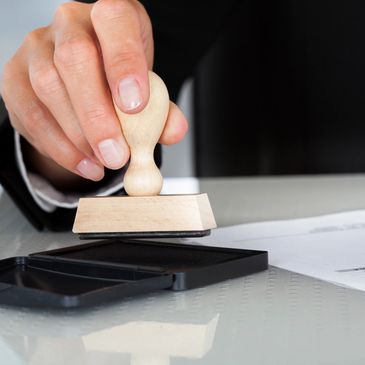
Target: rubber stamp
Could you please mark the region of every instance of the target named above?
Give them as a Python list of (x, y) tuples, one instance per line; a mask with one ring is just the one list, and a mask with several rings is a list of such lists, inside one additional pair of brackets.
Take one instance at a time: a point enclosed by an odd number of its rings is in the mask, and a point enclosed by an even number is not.
[(212, 229), (217, 227), (207, 194), (177, 195), (160, 195), (164, 179), (154, 161), (153, 152), (163, 130), (169, 113), (169, 97), (167, 89), (160, 77), (153, 72), (149, 72), (150, 96), (147, 106), (140, 112), (136, 114), (127, 114), (122, 112), (115, 106), (116, 111), (121, 123), (123, 133), (130, 148), (131, 156), (128, 168), (124, 176), (124, 188), (127, 194), (126, 196), (80, 198), (73, 228), (73, 232), (78, 234), (82, 239), (125, 237), (135, 238), (162, 237), (194, 237), (208, 235)]

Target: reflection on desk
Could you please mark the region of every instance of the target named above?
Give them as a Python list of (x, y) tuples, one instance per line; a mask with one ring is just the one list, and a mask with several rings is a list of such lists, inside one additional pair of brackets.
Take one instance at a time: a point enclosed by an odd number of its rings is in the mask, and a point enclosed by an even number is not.
[[(171, 313), (169, 317), (177, 317), (175, 321), (139, 320), (139, 313), (126, 308), (119, 318), (113, 318), (112, 322), (98, 322), (98, 326), (105, 324), (106, 329), (97, 329), (89, 326), (90, 333), (82, 333), (88, 328), (81, 329), (80, 333), (74, 333), (77, 328), (72, 322), (72, 318), (79, 323), (76, 318), (79, 313), (67, 313), (72, 317), (55, 328), (55, 332), (50, 337), (50, 330), (53, 326), (49, 321), (45, 321), (44, 326), (25, 326), (20, 320), (18, 330), (23, 332), (22, 336), (18, 336), (16, 341), (2, 331), (0, 338), (0, 354), (6, 354), (6, 364), (18, 363), (21, 359), (35, 365), (54, 365), (75, 364), (81, 360), (85, 361), (91, 358), (117, 358), (123, 361), (122, 363), (134, 365), (170, 365), (170, 357), (196, 359), (201, 359), (211, 350), (214, 339), (219, 316), (209, 311), (202, 317), (198, 319), (181, 317), (186, 308), (184, 304), (185, 309)], [(123, 323), (130, 316), (136, 316), (136, 320)], [(149, 318), (159, 318), (158, 313), (150, 313)], [(109, 328), (112, 323), (120, 323)], [(53, 312), (55, 319), (59, 316)], [(80, 314), (87, 317), (86, 312)]]
[(90, 334), (83, 337), (83, 341), (87, 351), (100, 351), (114, 353), (131, 353), (131, 365), (148, 365), (152, 363), (158, 365), (166, 365), (170, 364), (169, 357), (179, 357), (195, 359), (199, 359), (203, 358), (212, 346), (219, 317), (218, 313), (210, 320), (206, 323), (197, 324), (187, 323), (168, 323), (153, 321), (136, 321), (113, 327), (109, 329)]
[[(124, 302), (114, 306), (114, 310), (118, 307), (123, 310), (114, 313), (110, 311), (113, 307), (100, 307), (91, 309), (91, 317), (88, 310), (80, 310), (65, 312), (39, 312), (24, 308), (21, 313), (9, 308), (2, 311), (0, 315), (0, 320), (3, 325), (0, 330), (0, 353), (7, 356), (2, 357), (6, 364), (25, 363), (37, 365), (55, 365), (74, 364), (87, 360), (88, 365), (90, 359), (103, 358), (119, 359), (119, 364), (144, 365), (165, 365), (170, 364), (170, 358), (203, 359), (212, 347), (220, 314), (210, 310), (206, 301), (207, 310), (197, 316), (192, 314), (191, 310), (197, 307), (195, 302), (196, 296), (185, 293), (175, 293), (171, 296), (166, 293), (145, 298), (133, 299), (129, 302)], [(97, 313), (100, 317), (93, 321)], [(106, 315), (101, 314), (104, 309)], [(209, 300), (214, 299), (209, 296)]]

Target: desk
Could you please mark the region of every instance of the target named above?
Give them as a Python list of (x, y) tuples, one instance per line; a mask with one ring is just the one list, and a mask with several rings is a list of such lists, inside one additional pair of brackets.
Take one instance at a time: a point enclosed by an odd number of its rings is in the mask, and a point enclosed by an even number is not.
[[(5, 365), (22, 364), (46, 365), (83, 364), (98, 365), (131, 364), (135, 365), (200, 364), (214, 365), (249, 364), (291, 365), (302, 364), (363, 364), (365, 360), (364, 342), (365, 334), (365, 293), (339, 287), (307, 277), (271, 267), (267, 272), (190, 291), (175, 293), (162, 291), (145, 296), (87, 309), (59, 311), (20, 309), (0, 307), (0, 363)], [(211, 179), (201, 181), (201, 190), (209, 193), (219, 225), (224, 225), (258, 220), (296, 217), (365, 207), (365, 176), (357, 176), (305, 178), (281, 178)], [(56, 234), (35, 232), (4, 193), (0, 198), (0, 254), (1, 258), (72, 245), (78, 243), (78, 238), (69, 233)]]

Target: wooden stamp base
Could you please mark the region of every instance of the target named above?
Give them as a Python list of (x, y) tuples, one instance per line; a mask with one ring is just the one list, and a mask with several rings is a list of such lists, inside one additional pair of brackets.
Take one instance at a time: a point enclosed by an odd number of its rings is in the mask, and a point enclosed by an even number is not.
[(108, 236), (113, 237), (122, 235), (128, 238), (153, 236), (164, 237), (201, 236), (207, 234), (213, 228), (217, 227), (207, 194), (194, 194), (192, 195), (165, 195), (142, 197), (132, 197), (128, 196), (116, 197), (96, 197), (80, 199), (74, 224), (73, 232), (79, 234), (85, 238), (99, 238)]

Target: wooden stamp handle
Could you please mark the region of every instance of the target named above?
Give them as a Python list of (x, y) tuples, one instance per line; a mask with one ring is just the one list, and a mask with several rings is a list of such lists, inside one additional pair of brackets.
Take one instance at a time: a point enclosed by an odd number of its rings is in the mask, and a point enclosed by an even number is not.
[(163, 179), (161, 174), (154, 161), (153, 155), (154, 149), (161, 135), (167, 119), (169, 108), (169, 97), (167, 89), (161, 78), (149, 70), (150, 96), (149, 101), (146, 107), (140, 112), (136, 114), (125, 114), (115, 105), (116, 112), (121, 123), (123, 133), (130, 148), (131, 153), (131, 157), (128, 169), (124, 177), (124, 187), (128, 195), (133, 196), (149, 196), (158, 195), (162, 189)]

